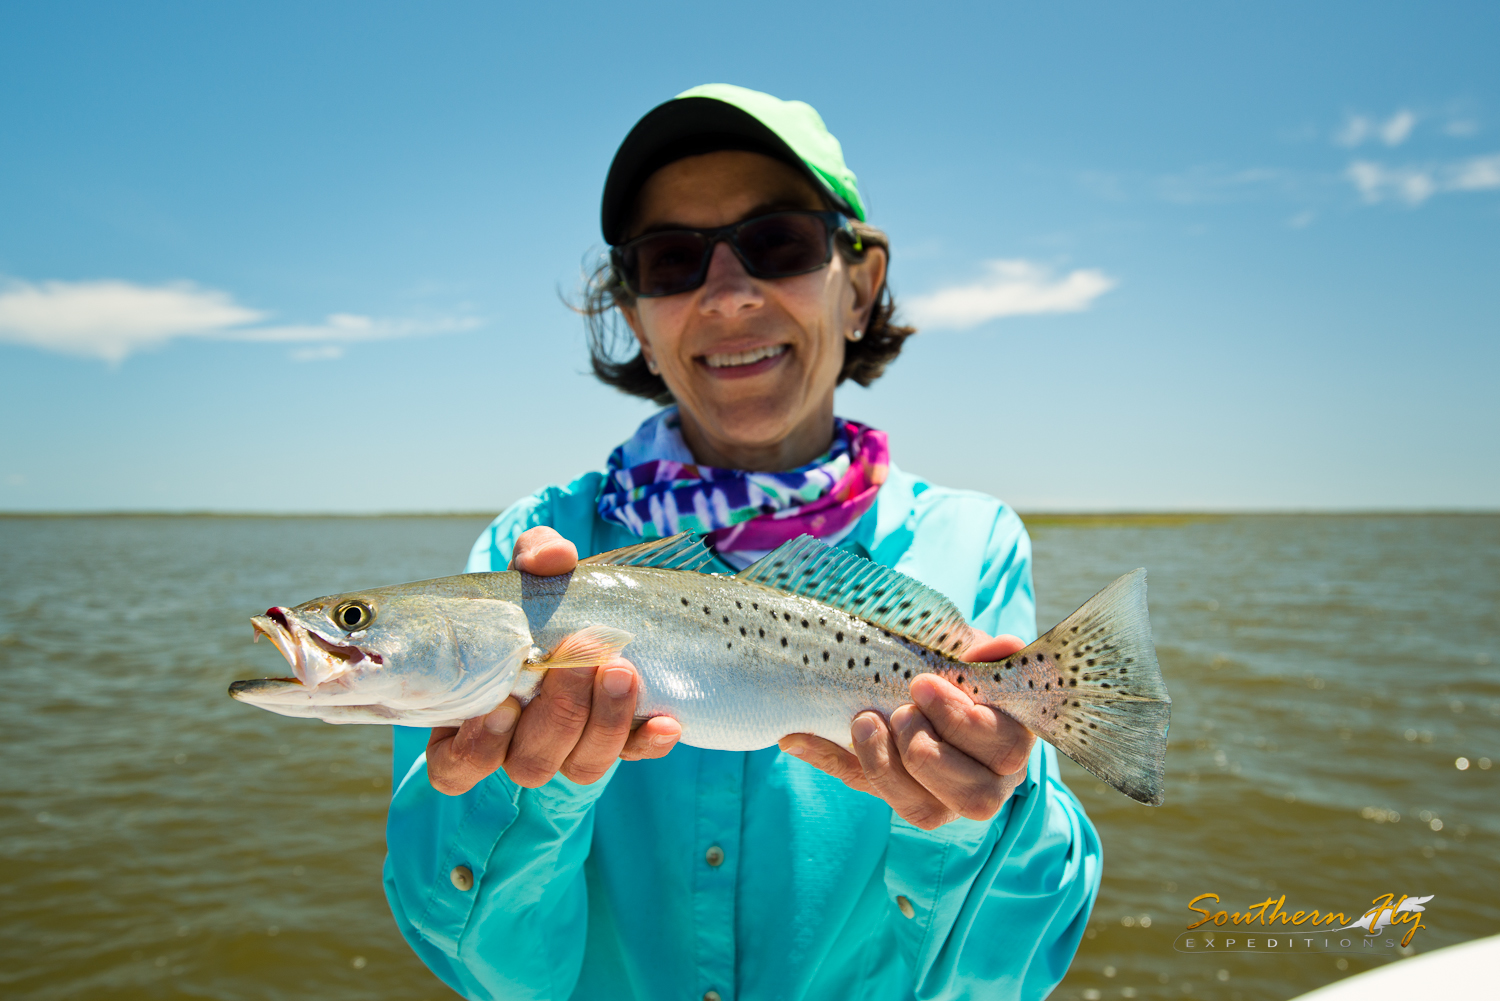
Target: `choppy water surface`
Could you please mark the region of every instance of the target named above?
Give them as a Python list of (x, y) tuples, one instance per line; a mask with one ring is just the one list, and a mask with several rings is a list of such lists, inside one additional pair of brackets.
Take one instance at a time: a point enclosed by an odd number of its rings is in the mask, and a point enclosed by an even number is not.
[[(0, 518), (0, 722), (6, 767), (0, 774), (0, 996), (33, 998), (453, 998), (406, 949), (386, 910), (379, 879), (389, 778), (387, 731), (284, 719), (231, 702), (223, 692), (231, 679), (278, 671), (280, 659), (266, 644), (251, 647), (247, 617), (269, 606), (345, 589), (454, 572), (483, 523), (481, 519)], [(1378, 893), (1435, 894), (1414, 945), (1424, 951), (1500, 929), (1500, 517), (1273, 517), (1033, 520), (1042, 625), (1053, 623), (1121, 571), (1148, 566), (1156, 642), (1175, 702), (1166, 807), (1135, 806), (1069, 764), (1069, 778), (1098, 825), (1107, 851), (1105, 883), (1084, 946), (1057, 997), (1283, 999), (1370, 966), (1372, 960), (1324, 955), (1181, 955), (1171, 945), (1188, 920), (1187, 899), (1211, 890), (1233, 910), (1285, 892), (1288, 905), (1359, 911)]]

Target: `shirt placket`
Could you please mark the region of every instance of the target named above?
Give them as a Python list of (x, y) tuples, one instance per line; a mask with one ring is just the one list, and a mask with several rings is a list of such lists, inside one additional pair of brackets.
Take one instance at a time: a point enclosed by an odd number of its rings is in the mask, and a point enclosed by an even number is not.
[(745, 753), (704, 751), (699, 757), (693, 867), (696, 969), (698, 980), (696, 999), (733, 1001), (735, 984), (735, 893), (739, 860)]

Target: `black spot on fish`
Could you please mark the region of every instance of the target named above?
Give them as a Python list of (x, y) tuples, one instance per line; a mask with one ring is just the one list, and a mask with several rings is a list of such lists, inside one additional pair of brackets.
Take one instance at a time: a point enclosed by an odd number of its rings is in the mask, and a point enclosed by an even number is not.
[(1025, 666), (1027, 663), (1027, 657), (1023, 654), (1020, 659), (1021, 666)]
[(801, 625), (805, 628), (809, 628), (809, 621), (806, 619), (801, 619)]
[(1034, 682), (1032, 679), (1028, 679), (1028, 687), (1030, 688), (1034, 688)]
[(911, 599), (900, 603), (899, 607), (904, 609), (911, 607), (912, 603)]
[(859, 636), (859, 641), (862, 645), (868, 642), (868, 637), (863, 634)]
[(1109, 689), (1111, 686), (1107, 683), (1103, 683), (1099, 686), (1103, 689)]
[(747, 631), (745, 627), (740, 627), (740, 632), (743, 637), (747, 636)]
[(1050, 682), (1048, 683), (1044, 683), (1044, 691), (1049, 691), (1050, 689)]
[(963, 675), (957, 675), (957, 684), (962, 685), (965, 679)]
[(878, 683), (880, 679), (880, 676), (878, 672), (875, 672), (873, 676), (875, 682)]
[(808, 665), (810, 662), (808, 655), (804, 654), (803, 659), (804, 665)]
[(885, 593), (884, 589), (876, 589), (871, 593), (876, 597), (880, 597)]
[(1093, 659), (1089, 659), (1087, 662), (1087, 666), (1091, 667), (1095, 666), (1096, 661)]
[(1076, 687), (1079, 681), (1075, 678), (1070, 680), (1070, 686)]
[(788, 638), (784, 636), (781, 639), (781, 645), (785, 648), (788, 644)]
[(706, 615), (711, 613), (709, 606), (704, 606), (703, 610)]
[(826, 626), (826, 617), (820, 617), (819, 622), (820, 626)]
[(889, 606), (881, 606), (876, 609), (877, 614), (883, 614), (888, 613), (890, 609)]
[(764, 638), (765, 632), (763, 628), (759, 628), (758, 631), (759, 638)]
[(863, 662), (865, 667), (870, 665), (871, 657), (865, 657)]
[(993, 675), (993, 680), (997, 682), (1001, 681), (1001, 674), (997, 673)]
[(788, 611), (787, 613), (783, 613), (785, 621), (790, 622), (791, 620), (791, 615)]
[(723, 616), (722, 619), (723, 624), (728, 624), (729, 620), (728, 616)]
[(913, 673), (909, 669), (904, 672), (904, 679), (910, 679)]
[(737, 608), (742, 610), (743, 606), (741, 602), (737, 600), (735, 603)]
[(825, 650), (822, 653), (823, 660), (826, 662), (830, 659), (830, 655), (829, 651)]
[(1071, 732), (1071, 724), (1065, 724), (1065, 731), (1070, 732)]
[(689, 605), (689, 600), (684, 596), (681, 600), (682, 604), (685, 606)]
[(855, 665), (855, 658), (852, 657), (848, 659), (847, 665), (851, 670)]
[(840, 631), (835, 634), (836, 641), (841, 643), (843, 640), (843, 633)]
[(758, 611), (758, 603), (753, 602), (752, 605), (752, 609)]
[(1090, 722), (1089, 724), (1089, 728), (1092, 729), (1097, 729), (1097, 724)]
[(726, 648), (728, 649), (732, 649), (732, 642), (726, 642)]
[(814, 571), (812, 567), (804, 569), (803, 574), (805, 576), (810, 576)]
[(930, 611), (924, 610), (919, 614), (918, 618), (922, 618), (924, 619), (930, 617)]

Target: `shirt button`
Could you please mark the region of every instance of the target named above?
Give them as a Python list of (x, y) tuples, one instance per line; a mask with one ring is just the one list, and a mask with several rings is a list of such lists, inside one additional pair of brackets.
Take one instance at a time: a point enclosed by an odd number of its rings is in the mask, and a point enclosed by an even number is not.
[(716, 990), (708, 990), (703, 996), (703, 1001), (722, 1001), (721, 996)]
[(467, 867), (461, 865), (453, 868), (450, 873), (451, 882), (459, 891), (466, 892), (472, 889), (474, 884), (473, 872)]
[[(708, 864), (713, 867), (718, 867), (724, 860), (725, 856), (723, 850), (716, 845), (709, 848), (705, 854), (705, 859)], [(714, 995), (714, 999), (708, 999), (708, 995), (705, 996), (706, 1001), (717, 1001), (718, 995), (711, 991), (709, 993)]]
[(914, 918), (915, 912), (914, 908), (910, 900), (904, 895), (895, 897), (897, 905), (903, 916), (909, 919)]

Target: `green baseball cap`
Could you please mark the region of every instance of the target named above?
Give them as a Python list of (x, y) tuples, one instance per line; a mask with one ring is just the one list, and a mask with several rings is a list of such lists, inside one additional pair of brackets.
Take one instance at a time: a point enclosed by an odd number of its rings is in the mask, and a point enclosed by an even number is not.
[(601, 216), (604, 239), (613, 246), (623, 241), (634, 196), (649, 176), (662, 167), (685, 157), (729, 148), (763, 153), (801, 170), (843, 213), (864, 222), (866, 216), (854, 173), (845, 164), (840, 143), (828, 130), (816, 110), (802, 101), (784, 101), (768, 94), (728, 84), (709, 84), (690, 89), (649, 111), (629, 132), (613, 159), (605, 184)]

